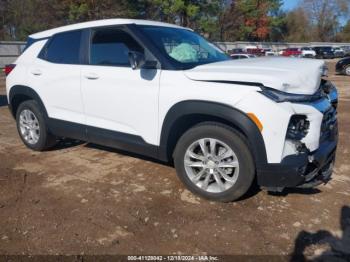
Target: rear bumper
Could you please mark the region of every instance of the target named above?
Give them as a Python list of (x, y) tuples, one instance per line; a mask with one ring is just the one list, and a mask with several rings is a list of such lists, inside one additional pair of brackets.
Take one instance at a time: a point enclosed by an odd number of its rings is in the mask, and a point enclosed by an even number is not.
[(322, 58), (327, 59), (331, 59), (335, 58), (334, 54), (322, 54), (322, 56), (321, 54)]
[(333, 139), (323, 142), (317, 150), (311, 153), (304, 152), (297, 155), (292, 155), (285, 157), (281, 163), (277, 164), (268, 164), (257, 169), (258, 184), (263, 187), (274, 189), (278, 189), (288, 187), (302, 187), (304, 188), (317, 186), (330, 180), (335, 159), (338, 137), (338, 130), (334, 130)]
[(311, 54), (305, 54), (303, 55), (302, 56), (302, 57), (307, 58), (315, 58), (315, 55)]

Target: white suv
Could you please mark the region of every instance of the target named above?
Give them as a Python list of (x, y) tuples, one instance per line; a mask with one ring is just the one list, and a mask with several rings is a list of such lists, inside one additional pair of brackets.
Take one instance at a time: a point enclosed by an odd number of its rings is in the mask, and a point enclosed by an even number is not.
[(13, 65), (7, 66), (7, 93), (10, 109), (17, 122), (19, 134), (25, 145), (34, 150), (44, 150), (54, 145), (59, 137), (67, 137), (126, 150), (174, 164), (179, 177), (191, 191), (209, 199), (221, 201), (231, 201), (240, 197), (249, 189), (255, 178), (257, 183), (268, 190), (279, 191), (286, 187), (311, 187), (329, 180), (334, 162), (337, 143), (337, 122), (336, 118), (337, 96), (336, 88), (322, 77), (325, 69), (324, 62), (316, 60), (270, 57), (234, 61), (214, 45), (189, 29), (163, 23), (139, 20), (113, 19), (71, 25), (34, 34), (29, 37), (26, 49)]
[(303, 47), (301, 48), (302, 56), (302, 57), (307, 58), (315, 58), (316, 56), (316, 52), (311, 48), (313, 47)]

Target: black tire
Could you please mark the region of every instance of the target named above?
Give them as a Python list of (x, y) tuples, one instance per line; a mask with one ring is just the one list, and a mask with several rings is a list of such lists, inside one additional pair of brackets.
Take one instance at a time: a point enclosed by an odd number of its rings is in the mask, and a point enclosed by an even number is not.
[[(255, 176), (255, 166), (251, 152), (244, 136), (229, 126), (220, 123), (210, 122), (205, 122), (197, 125), (185, 132), (179, 140), (174, 151), (174, 162), (178, 177), (187, 187), (190, 191), (204, 198), (215, 201), (228, 202), (236, 200), (243, 196), (248, 190), (252, 184)], [(184, 159), (186, 151), (192, 143), (203, 138), (212, 138), (220, 140), (230, 147), (235, 153), (238, 159), (239, 165), (239, 174), (237, 179), (233, 186), (225, 191), (217, 193), (209, 192), (202, 189), (192, 182), (188, 176), (185, 169)]]
[[(38, 104), (35, 100), (27, 100), (20, 104), (16, 113), (16, 117), (17, 129), (20, 137), (24, 144), (29, 148), (35, 151), (44, 151), (54, 146), (57, 142), (57, 138), (51, 134), (50, 133), (46, 124), (45, 119), (42, 113)], [(39, 125), (39, 132), (40, 132), (38, 141), (37, 142), (33, 144), (26, 141), (22, 135), (20, 129), (20, 115), (22, 111), (26, 110), (26, 109), (30, 110), (35, 116), (37, 118)]]

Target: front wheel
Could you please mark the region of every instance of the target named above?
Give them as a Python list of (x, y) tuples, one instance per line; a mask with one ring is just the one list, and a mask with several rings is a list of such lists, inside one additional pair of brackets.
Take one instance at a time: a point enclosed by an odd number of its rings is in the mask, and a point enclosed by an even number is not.
[(20, 104), (16, 114), (16, 119), (18, 132), (24, 144), (29, 148), (36, 151), (42, 151), (48, 149), (53, 146), (56, 142), (56, 138), (52, 135), (49, 132), (44, 118), (36, 101), (32, 100), (28, 100)]
[(344, 69), (345, 75), (350, 76), (350, 65), (349, 65)]
[(225, 202), (236, 200), (246, 193), (254, 180), (255, 172), (254, 161), (246, 141), (242, 135), (228, 126), (216, 123), (207, 122), (196, 126), (187, 131), (180, 139), (177, 144), (174, 154), (174, 161), (178, 176), (190, 191), (203, 197), (210, 200)]

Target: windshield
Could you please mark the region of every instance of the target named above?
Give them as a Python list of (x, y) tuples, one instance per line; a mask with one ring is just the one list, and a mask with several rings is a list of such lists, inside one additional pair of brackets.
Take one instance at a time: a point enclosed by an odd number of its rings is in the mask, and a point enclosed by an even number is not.
[(230, 60), (230, 57), (228, 56), (221, 50), (213, 44), (209, 42), (199, 35), (189, 30), (184, 29), (156, 26), (140, 26), (141, 30), (147, 35), (163, 54), (178, 67), (184, 69), (192, 68), (199, 65), (222, 61)]

